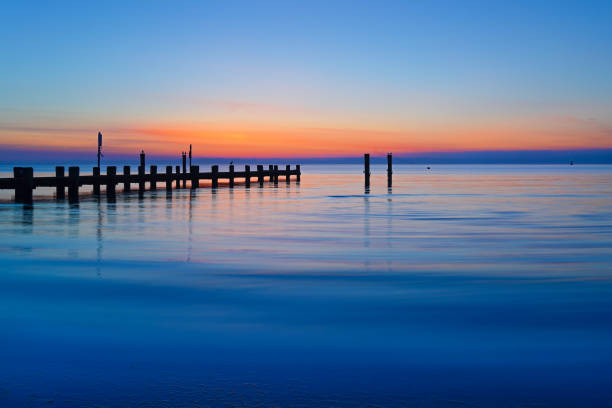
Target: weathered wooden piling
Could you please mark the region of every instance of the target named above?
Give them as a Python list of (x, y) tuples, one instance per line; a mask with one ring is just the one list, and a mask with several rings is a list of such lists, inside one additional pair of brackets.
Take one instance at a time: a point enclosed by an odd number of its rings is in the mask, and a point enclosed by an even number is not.
[(392, 155), (390, 152), (387, 156), (387, 184), (389, 188), (392, 187)]
[(126, 164), (123, 168), (123, 177), (124, 191), (127, 192), (131, 191), (131, 167), (127, 165)]
[(73, 203), (78, 202), (79, 179), (79, 175), (80, 171), (79, 167), (74, 166), (69, 168), (68, 181), (68, 190), (69, 202)]
[(234, 187), (234, 181), (235, 171), (234, 166), (235, 165), (231, 164), (229, 166), (229, 187), (232, 188)]
[(273, 174), (274, 184), (277, 185), (278, 183), (279, 172), (278, 171), (278, 165), (274, 165), (273, 170)]
[(140, 193), (144, 192), (145, 188), (145, 167), (142, 165), (138, 167), (138, 177), (139, 191)]
[(107, 177), (106, 194), (108, 198), (112, 198), (115, 197), (116, 191), (116, 166), (107, 166)]
[(211, 165), (211, 169), (212, 187), (214, 188), (218, 188), (218, 165), (213, 165), (212, 167)]
[(165, 178), (166, 186), (166, 191), (171, 193), (172, 189), (172, 166), (166, 166), (166, 180)]
[(286, 165), (286, 183), (289, 184), (290, 184), (290, 165)]
[(365, 187), (369, 187), (370, 185), (370, 154), (365, 153), (367, 154), (364, 154), (364, 169), (365, 183)]
[(250, 187), (251, 178), (250, 167), (249, 165), (245, 165), (245, 187)]
[(175, 167), (176, 173), (176, 188), (178, 189), (182, 188), (180, 186), (180, 178), (181, 176), (180, 165), (178, 165)]
[(300, 182), (301, 176), (301, 169), (299, 164), (297, 165), (296, 166), (296, 181), (299, 182)]
[(150, 190), (156, 190), (157, 188), (157, 181), (156, 183), (157, 177), (157, 166), (155, 165), (151, 165), (150, 168), (150, 175), (151, 179), (150, 184)]
[(61, 200), (65, 199), (65, 170), (64, 166), (56, 166), (56, 199)]
[(263, 165), (257, 165), (257, 174), (258, 182), (260, 187), (263, 187), (264, 183), (264, 178)]
[(100, 167), (94, 167), (93, 170), (94, 181), (93, 182), (93, 194), (97, 196), (101, 195), (100, 194), (100, 177), (99, 179), (100, 173)]
[(195, 189), (199, 188), (199, 166), (197, 165), (193, 165), (195, 166), (191, 166), (190, 170), (191, 180), (191, 189)]

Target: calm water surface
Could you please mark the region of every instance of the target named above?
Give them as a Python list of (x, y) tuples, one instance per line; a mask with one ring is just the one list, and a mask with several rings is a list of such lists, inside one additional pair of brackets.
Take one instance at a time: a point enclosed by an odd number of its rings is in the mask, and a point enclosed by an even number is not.
[(230, 188), (147, 192), (140, 200), (137, 193), (118, 194), (115, 203), (85, 195), (78, 205), (42, 199), (30, 210), (14, 204), (0, 203), (0, 406), (15, 407), (105, 407), (288, 406), (551, 407), (612, 406), (612, 166), (435, 166), (428, 172), (424, 166), (397, 166), (392, 191), (387, 189), (383, 168), (375, 167), (371, 191), (365, 194), (360, 166), (303, 166), (302, 183)]

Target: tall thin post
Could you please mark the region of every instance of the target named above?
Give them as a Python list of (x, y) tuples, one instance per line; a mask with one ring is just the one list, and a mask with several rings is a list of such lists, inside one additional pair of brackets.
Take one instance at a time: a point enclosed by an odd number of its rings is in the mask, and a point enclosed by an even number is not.
[(213, 165), (212, 167), (211, 165), (212, 181), (212, 188), (218, 188), (218, 165)]
[(278, 171), (278, 165), (274, 165), (273, 174), (274, 172), (274, 184), (277, 185), (278, 183), (279, 172)]
[(365, 187), (369, 187), (370, 185), (370, 154), (366, 153), (365, 155), (364, 153), (364, 167), (365, 183)]
[(150, 168), (150, 175), (151, 179), (150, 184), (150, 190), (156, 190), (157, 186), (157, 166), (155, 165), (151, 165)]
[(140, 166), (145, 167), (145, 154), (143, 149), (140, 154)]
[(250, 187), (251, 175), (250, 171), (250, 167), (249, 165), (245, 165), (245, 187)]
[(57, 200), (61, 200), (65, 199), (65, 183), (64, 179), (65, 175), (65, 168), (62, 166), (56, 166), (56, 198)]
[(258, 182), (260, 187), (263, 187), (264, 183), (264, 176), (263, 169), (263, 165), (257, 165), (257, 174)]
[(175, 167), (176, 173), (176, 188), (179, 189), (180, 189), (180, 182), (181, 178), (180, 165), (178, 165)]
[(388, 153), (387, 158), (387, 183), (389, 188), (392, 187), (392, 154), (390, 153)]
[(286, 165), (286, 183), (289, 184), (290, 184), (290, 165)]
[(124, 192), (129, 192), (131, 189), (131, 179), (130, 181), (131, 175), (131, 170), (130, 166), (126, 165), (123, 168), (124, 188)]
[(94, 167), (93, 170), (93, 191), (94, 195), (99, 196), (100, 194), (100, 167)]
[(172, 189), (172, 166), (166, 166), (166, 191), (171, 193)]
[(296, 164), (296, 168), (297, 176), (296, 180), (299, 184), (301, 177), (301, 169), (299, 163), (297, 166)]
[(107, 198), (111, 198), (111, 199), (115, 197), (116, 190), (115, 185), (116, 187), (116, 166), (107, 166), (107, 181), (106, 192)]
[(79, 182), (79, 171), (80, 173), (79, 167), (69, 167), (68, 194), (70, 203), (75, 203), (79, 200), (78, 196)]
[(183, 179), (183, 188), (186, 188), (186, 181), (187, 183), (186, 176), (186, 155), (184, 151), (182, 154), (182, 161)]
[(145, 167), (142, 165), (138, 167), (138, 177), (139, 189), (139, 193), (143, 193), (145, 189)]
[(234, 166), (235, 165), (231, 164), (229, 166), (229, 187), (232, 188), (234, 187), (234, 175), (235, 173)]

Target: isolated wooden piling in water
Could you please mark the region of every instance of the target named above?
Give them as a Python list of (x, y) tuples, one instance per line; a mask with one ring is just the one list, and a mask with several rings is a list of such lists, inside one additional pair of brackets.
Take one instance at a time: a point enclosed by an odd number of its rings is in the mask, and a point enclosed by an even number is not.
[(107, 166), (107, 180), (106, 193), (107, 197), (111, 198), (115, 196), (116, 192), (116, 182), (117, 184), (116, 175), (116, 166)]
[(56, 176), (56, 199), (61, 200), (65, 199), (65, 179), (64, 181), (65, 173), (65, 168), (62, 166), (56, 166), (55, 172)]
[(166, 181), (165, 179), (166, 185), (166, 190), (167, 192), (171, 192), (172, 190), (172, 166), (166, 166)]
[(130, 166), (127, 165), (123, 167), (124, 191), (129, 192), (131, 189), (131, 184), (130, 180), (131, 174), (131, 170)]
[(232, 164), (230, 165), (229, 166), (229, 187), (232, 188), (234, 187), (234, 178), (235, 172), (234, 165)]
[(199, 188), (199, 166), (197, 165), (193, 165), (195, 166), (191, 166), (190, 170), (191, 180), (191, 189), (195, 189)]
[(263, 165), (257, 165), (257, 176), (260, 187), (263, 187), (264, 183), (264, 176), (263, 169)]
[(214, 188), (218, 188), (218, 165), (215, 165), (211, 166), (211, 170), (212, 176), (211, 174), (212, 182), (212, 187)]
[(387, 156), (387, 181), (388, 187), (392, 187), (392, 155), (390, 152)]
[(143, 166), (139, 166), (138, 169), (138, 178), (139, 188), (139, 192), (144, 192), (145, 188), (145, 167)]
[(301, 176), (301, 171), (299, 163), (297, 166), (296, 164), (296, 170), (297, 174), (296, 179), (297, 182), (300, 182)]
[(98, 167), (94, 167), (93, 169), (93, 173), (92, 173), (94, 177), (93, 184), (93, 194), (97, 196), (101, 195), (100, 194), (100, 168)]
[(69, 202), (73, 203), (78, 201), (79, 177), (80, 169), (76, 166), (72, 167), (69, 167), (68, 182), (68, 190)]
[(180, 165), (178, 165), (175, 167), (176, 173), (176, 188), (179, 189), (180, 189), (180, 178), (181, 174), (180, 169)]
[(245, 187), (250, 187), (251, 175), (250, 171), (250, 167), (249, 165), (245, 165)]
[(157, 177), (157, 166), (155, 165), (151, 165), (150, 168), (150, 179), (151, 177), (150, 186), (150, 190), (156, 190), (157, 188), (157, 181), (156, 183)]
[(289, 184), (290, 182), (290, 165), (286, 165), (286, 183)]
[(364, 169), (365, 183), (365, 187), (369, 187), (370, 185), (370, 154), (365, 153), (367, 154), (364, 154)]

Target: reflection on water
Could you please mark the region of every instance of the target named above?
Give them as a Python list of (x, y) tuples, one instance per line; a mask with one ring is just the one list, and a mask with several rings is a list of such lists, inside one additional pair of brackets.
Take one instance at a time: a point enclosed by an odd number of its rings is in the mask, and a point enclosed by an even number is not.
[(364, 190), (361, 168), (344, 166), (331, 173), (324, 167), (305, 168), (301, 183), (229, 188), (119, 193), (114, 202), (85, 195), (77, 204), (39, 200), (32, 209), (12, 204), (0, 205), (0, 322), (3, 326), (0, 351), (0, 406), (192, 406), (253, 405), (272, 406), (456, 406), (604, 406), (612, 400), (612, 209), (612, 167), (498, 166), (437, 166), (428, 171), (415, 166), (395, 168), (393, 190), (387, 189), (385, 172), (375, 167), (370, 191)]

